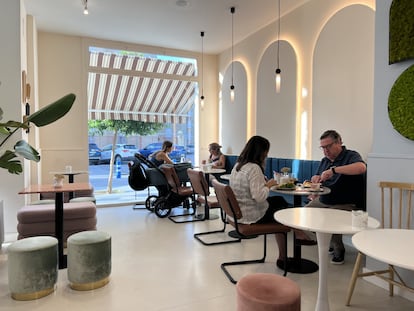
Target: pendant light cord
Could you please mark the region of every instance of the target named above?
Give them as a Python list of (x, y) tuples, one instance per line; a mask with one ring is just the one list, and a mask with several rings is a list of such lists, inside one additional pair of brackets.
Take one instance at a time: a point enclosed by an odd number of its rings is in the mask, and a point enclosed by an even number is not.
[(235, 7), (231, 7), (232, 21), (232, 47), (231, 52), (232, 66), (231, 71), (232, 69), (232, 85), (234, 85), (233, 81), (234, 73), (234, 68), (233, 70), (234, 64), (234, 18), (233, 18), (235, 11)]
[(201, 49), (202, 53), (201, 58), (202, 56), (201, 65), (201, 83), (202, 89), (201, 87), (202, 92), (201, 93), (202, 99), (204, 99), (204, 46), (203, 42), (204, 38), (204, 31), (201, 31)]
[(279, 70), (279, 58), (280, 42), (280, 0), (278, 0), (278, 30), (277, 41), (278, 39), (277, 44), (277, 67)]

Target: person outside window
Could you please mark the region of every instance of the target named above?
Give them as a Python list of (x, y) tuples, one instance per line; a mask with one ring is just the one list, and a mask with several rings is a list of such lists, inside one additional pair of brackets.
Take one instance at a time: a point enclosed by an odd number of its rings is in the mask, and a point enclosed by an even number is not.
[[(311, 182), (315, 183), (319, 183), (331, 189), (330, 194), (319, 196), (314, 195), (309, 197), (311, 200), (307, 206), (335, 208), (345, 210), (366, 210), (366, 165), (361, 156), (357, 151), (349, 150), (342, 144), (342, 139), (339, 133), (334, 130), (326, 130), (320, 137), (320, 147), (323, 151), (324, 155), (322, 159), (315, 175), (311, 177)], [(342, 239), (342, 235), (334, 234), (331, 239), (329, 251), (333, 256), (330, 263), (337, 264), (344, 264), (345, 248)]]
[[(230, 185), (239, 204), (243, 216), (238, 221), (245, 224), (257, 223), (261, 224), (268, 223), (275, 223), (274, 213), (279, 210), (289, 206), (282, 196), (269, 196), (270, 188), (278, 183), (273, 179), (267, 179), (264, 174), (265, 161), (267, 157), (270, 147), (270, 143), (266, 138), (259, 136), (253, 136), (249, 140), (238, 158), (237, 162), (233, 168), (230, 177)], [(283, 269), (284, 265), (284, 257), (286, 246), (283, 234), (275, 234), (275, 238), (279, 249), (279, 256), (276, 262), (277, 266)], [(297, 230), (297, 239), (310, 240), (303, 231)]]
[(172, 151), (173, 143), (167, 140), (163, 142), (162, 149), (153, 153), (149, 156), (150, 160), (157, 166), (159, 166), (163, 164), (173, 164), (173, 161), (170, 159), (168, 154)]

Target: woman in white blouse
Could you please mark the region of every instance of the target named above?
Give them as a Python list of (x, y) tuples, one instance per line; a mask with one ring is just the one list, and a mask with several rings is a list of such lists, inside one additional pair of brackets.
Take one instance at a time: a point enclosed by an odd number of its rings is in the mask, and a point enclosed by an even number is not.
[[(271, 187), (278, 184), (274, 179), (267, 179), (264, 174), (265, 161), (267, 157), (270, 147), (270, 143), (266, 138), (259, 136), (253, 136), (248, 141), (240, 155), (236, 164), (232, 170), (230, 178), (230, 185), (233, 190), (243, 215), (239, 222), (244, 224), (259, 223), (269, 223), (276, 222), (273, 215), (278, 210), (288, 207), (287, 203), (282, 196), (269, 196), (269, 192)], [(284, 257), (286, 245), (282, 234), (275, 234), (276, 241), (279, 249), (279, 256), (277, 260), (277, 266), (283, 268), (284, 264)]]

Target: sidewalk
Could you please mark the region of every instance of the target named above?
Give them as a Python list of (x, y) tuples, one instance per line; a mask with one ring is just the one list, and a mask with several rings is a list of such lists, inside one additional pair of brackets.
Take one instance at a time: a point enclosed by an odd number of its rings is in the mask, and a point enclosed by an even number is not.
[[(113, 188), (113, 193), (109, 194), (102, 190), (98, 190), (94, 192), (96, 200), (97, 207), (119, 206), (128, 205), (139, 203), (143, 204), (148, 196), (148, 189), (140, 191), (136, 191), (132, 190), (129, 186), (124, 186), (122, 187)], [(158, 194), (157, 190), (151, 186), (150, 192), (154, 194)]]

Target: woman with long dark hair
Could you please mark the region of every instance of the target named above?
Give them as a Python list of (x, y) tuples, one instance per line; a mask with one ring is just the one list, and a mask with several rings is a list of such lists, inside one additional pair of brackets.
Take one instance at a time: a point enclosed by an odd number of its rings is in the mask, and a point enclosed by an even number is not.
[[(266, 138), (259, 136), (252, 136), (249, 140), (238, 158), (237, 162), (232, 170), (230, 178), (230, 185), (233, 190), (242, 212), (242, 218), (237, 221), (245, 224), (258, 223), (273, 223), (277, 221), (274, 218), (274, 213), (279, 210), (289, 206), (282, 196), (269, 196), (270, 188), (278, 183), (273, 178), (268, 180), (264, 174), (265, 163), (270, 147), (270, 143)], [(275, 234), (276, 241), (279, 249), (279, 256), (277, 260), (277, 266), (283, 268), (285, 258), (282, 257), (285, 253), (286, 245), (282, 234)], [(298, 233), (307, 239), (306, 235), (298, 230)]]

